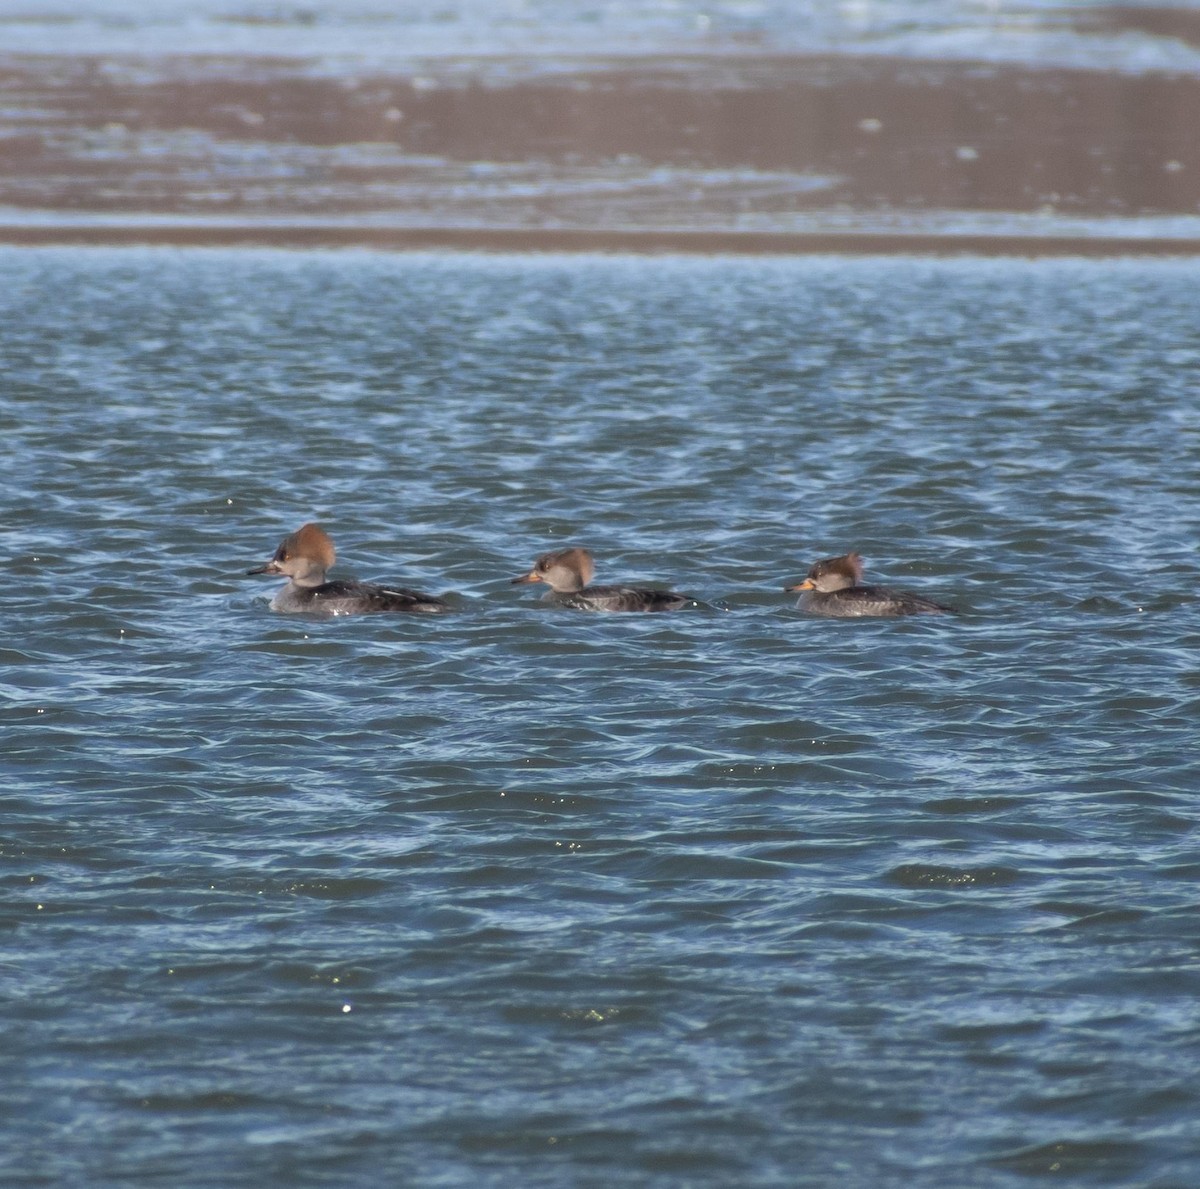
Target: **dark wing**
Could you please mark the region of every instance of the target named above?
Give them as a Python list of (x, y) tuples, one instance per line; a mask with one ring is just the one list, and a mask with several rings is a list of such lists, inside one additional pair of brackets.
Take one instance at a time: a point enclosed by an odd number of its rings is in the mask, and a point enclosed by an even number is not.
[(854, 614), (900, 616), (914, 614), (933, 614), (954, 613), (955, 609), (909, 592), (874, 586), (857, 586), (836, 593), (837, 600), (854, 609)]
[(380, 611), (437, 614), (448, 612), (451, 608), (445, 601), (434, 596), (402, 588), (379, 587), (381, 599), (387, 604), (379, 607)]
[(680, 609), (693, 601), (689, 596), (667, 591), (619, 586), (590, 586), (574, 596), (578, 601), (574, 605), (587, 609), (620, 612), (662, 612)]
[(356, 609), (367, 612), (426, 613), (441, 613), (451, 610), (442, 599), (406, 589), (389, 587), (349, 580), (331, 580), (316, 588), (313, 593), (314, 611), (324, 606), (333, 611), (338, 611), (338, 604), (344, 601), (352, 601), (357, 605)]

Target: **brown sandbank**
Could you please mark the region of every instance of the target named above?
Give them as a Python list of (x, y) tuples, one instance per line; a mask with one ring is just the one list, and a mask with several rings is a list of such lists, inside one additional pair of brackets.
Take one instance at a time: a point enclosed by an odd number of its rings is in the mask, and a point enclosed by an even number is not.
[[(553, 73), (499, 60), (454, 63), (406, 76), (319, 77), (303, 62), (191, 59), (119, 62), (65, 58), (10, 58), (0, 62), (6, 113), (0, 134), (0, 238), (9, 243), (238, 243), (713, 251), (1196, 251), (1196, 239), (1123, 233), (1121, 219), (1200, 214), (1200, 78), (872, 58), (726, 58), (559, 62)], [(1103, 219), (1111, 229), (1082, 236), (1021, 224), (1035, 215)], [(1006, 235), (981, 234), (970, 219), (1012, 214)], [(920, 223), (931, 211), (940, 214), (936, 231)]]

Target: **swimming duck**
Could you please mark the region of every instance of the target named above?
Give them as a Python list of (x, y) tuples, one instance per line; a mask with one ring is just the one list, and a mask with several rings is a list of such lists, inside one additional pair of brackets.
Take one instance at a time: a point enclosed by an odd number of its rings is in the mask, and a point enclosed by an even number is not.
[(555, 605), (589, 611), (636, 612), (660, 612), (677, 610), (695, 601), (688, 596), (673, 592), (644, 588), (615, 585), (589, 586), (594, 570), (594, 562), (590, 552), (578, 546), (540, 555), (528, 573), (512, 579), (512, 584), (546, 582), (551, 588), (544, 598)]
[(877, 586), (861, 585), (863, 573), (863, 559), (858, 553), (852, 552), (846, 555), (815, 562), (802, 582), (785, 588), (788, 592), (802, 592), (796, 608), (811, 614), (838, 617), (888, 616), (953, 613), (956, 609), (912, 593)]
[(451, 609), (442, 599), (406, 589), (350, 580), (326, 580), (326, 573), (334, 564), (336, 557), (333, 541), (317, 524), (307, 523), (283, 540), (270, 561), (246, 573), (286, 575), (290, 580), (274, 597), (270, 605), (272, 610), (285, 613), (316, 613), (330, 615), (344, 615), (379, 612), (443, 613)]

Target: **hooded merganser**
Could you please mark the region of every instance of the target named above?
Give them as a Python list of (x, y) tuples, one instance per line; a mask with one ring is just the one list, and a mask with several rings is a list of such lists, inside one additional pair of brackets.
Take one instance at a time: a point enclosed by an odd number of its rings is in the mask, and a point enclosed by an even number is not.
[(552, 589), (543, 597), (555, 605), (589, 611), (636, 612), (659, 612), (677, 610), (695, 601), (688, 596), (669, 591), (613, 585), (588, 586), (595, 570), (592, 555), (584, 548), (574, 547), (541, 555), (528, 573), (513, 579), (512, 584), (546, 582)]
[(784, 590), (802, 593), (796, 608), (812, 614), (837, 617), (895, 616), (954, 613), (956, 609), (908, 592), (861, 584), (863, 573), (863, 558), (853, 552), (843, 556), (819, 561), (811, 567), (805, 580)]
[(336, 557), (333, 541), (317, 524), (308, 523), (282, 541), (270, 562), (247, 572), (251, 574), (283, 574), (290, 580), (273, 598), (270, 609), (280, 612), (343, 615), (377, 612), (443, 613), (451, 609), (443, 600), (410, 590), (348, 580), (326, 580), (325, 574), (334, 564)]

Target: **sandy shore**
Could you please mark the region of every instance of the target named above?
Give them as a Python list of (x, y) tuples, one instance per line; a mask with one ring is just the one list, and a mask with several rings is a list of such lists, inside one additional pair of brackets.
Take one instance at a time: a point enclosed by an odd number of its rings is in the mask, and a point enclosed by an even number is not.
[(104, 243), (437, 246), (522, 250), (796, 251), (1195, 252), (1200, 244), (1200, 78), (866, 58), (726, 57), (559, 62), (553, 72), (499, 59), (457, 62), (414, 74), (319, 76), (304, 62), (180, 58), (150, 62), (63, 58), (0, 58), (0, 86), (7, 97), (0, 132), (0, 241), (13, 243)]

